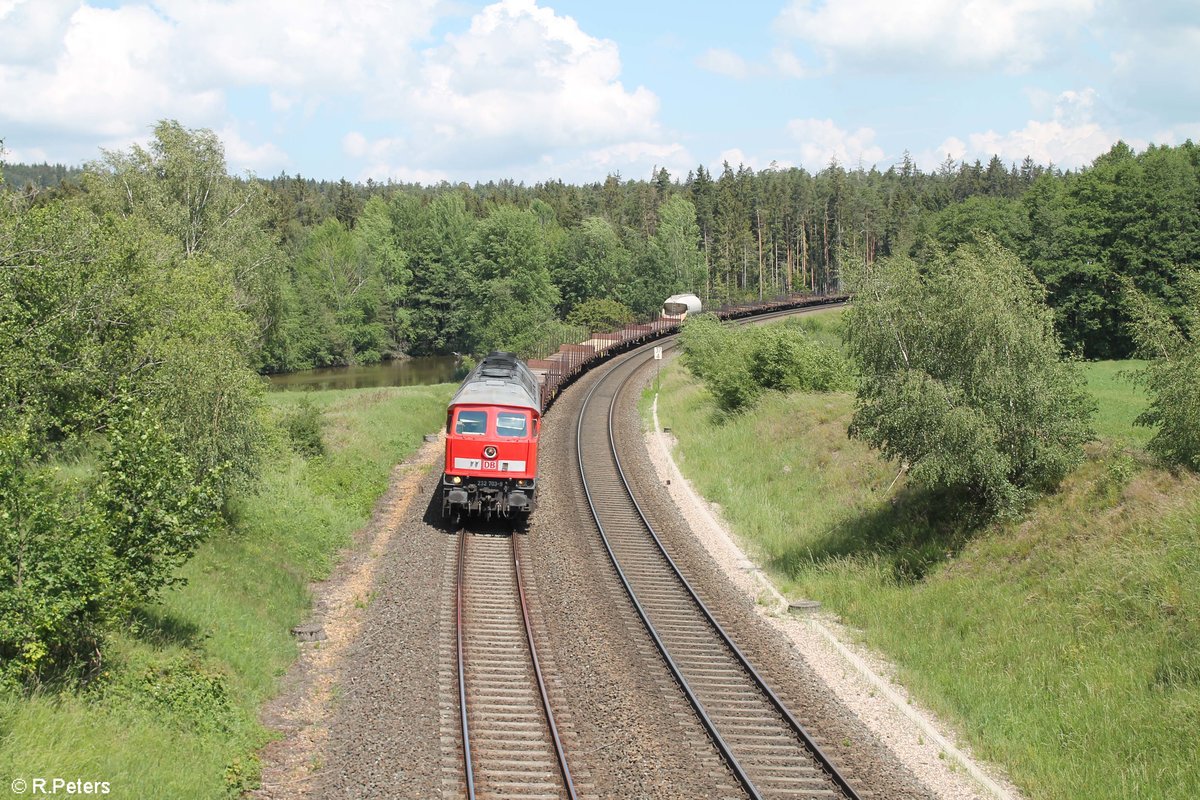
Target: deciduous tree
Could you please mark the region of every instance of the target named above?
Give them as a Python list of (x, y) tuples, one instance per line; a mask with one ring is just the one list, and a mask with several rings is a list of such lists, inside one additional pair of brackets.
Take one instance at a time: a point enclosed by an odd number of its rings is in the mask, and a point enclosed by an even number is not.
[(855, 301), (847, 313), (847, 344), (862, 376), (850, 432), (907, 469), (914, 480), (927, 486), (964, 488), (983, 506), (992, 510), (1013, 509), (1038, 491), (1053, 488), (1082, 457), (1082, 444), (1090, 438), (1090, 405), (1078, 367), (1064, 359), (1042, 291), (1015, 256), (987, 238), (921, 265), (902, 257), (884, 259), (854, 277)]

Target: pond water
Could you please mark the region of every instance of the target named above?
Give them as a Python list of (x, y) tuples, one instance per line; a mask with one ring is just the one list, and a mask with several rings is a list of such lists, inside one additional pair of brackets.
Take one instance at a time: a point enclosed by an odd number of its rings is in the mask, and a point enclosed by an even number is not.
[(387, 361), (372, 365), (322, 368), (267, 376), (272, 390), (321, 390), (439, 384), (455, 381), (454, 373), (458, 362), (455, 356), (438, 356)]

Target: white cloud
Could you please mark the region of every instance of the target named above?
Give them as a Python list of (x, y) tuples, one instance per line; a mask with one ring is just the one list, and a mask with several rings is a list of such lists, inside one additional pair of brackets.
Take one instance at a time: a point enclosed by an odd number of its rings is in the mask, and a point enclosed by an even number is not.
[(935, 0), (823, 0), (792, 0), (776, 19), (777, 31), (813, 48), (832, 67), (934, 71), (950, 68), (984, 70), (998, 68), (1019, 73), (1054, 56), (1053, 44), (1060, 36), (1079, 30), (1092, 16), (1098, 0)]
[(788, 78), (805, 78), (814, 75), (815, 71), (807, 65), (797, 56), (785, 48), (777, 47), (770, 53), (770, 63), (776, 73)]
[(176, 56), (189, 80), (208, 84), (269, 86), (277, 89), (302, 88), (308, 93), (374, 89), (396, 80), (411, 78), (414, 44), (428, 35), (437, 18), (437, 0), (392, 0), (372, 3), (314, 0), (298, 3), (293, 0), (156, 0), (155, 4), (179, 32)]
[(467, 33), (448, 36), (446, 45), (426, 52), (420, 76), (405, 113), (418, 113), (441, 141), (455, 148), (460, 142), (499, 143), (502, 150), (515, 146), (532, 152), (546, 147), (606, 145), (635, 138), (657, 138), (658, 97), (643, 87), (627, 91), (620, 81), (620, 61), (616, 43), (587, 36), (572, 18), (557, 16), (552, 9), (539, 7), (531, 0), (504, 0), (484, 8), (473, 19)]
[(726, 49), (709, 49), (696, 59), (696, 65), (702, 69), (717, 74), (738, 79), (744, 79), (752, 73), (750, 67), (742, 57)]
[[(957, 136), (948, 137), (938, 148), (917, 155), (917, 163), (924, 169), (937, 168), (948, 156), (956, 161), (987, 161), (996, 154), (1006, 163), (1020, 163), (1027, 155), (1040, 164), (1052, 163), (1061, 168), (1076, 168), (1089, 164), (1099, 155), (1109, 150), (1114, 142), (1122, 137), (1118, 131), (1105, 127), (1093, 119), (1093, 111), (1097, 101), (1097, 92), (1090, 87), (1079, 91), (1067, 90), (1057, 96), (1050, 120), (1028, 120), (1022, 128), (1002, 133), (992, 130), (967, 134), (965, 141)], [(1137, 149), (1148, 144), (1143, 140), (1126, 136), (1125, 141)], [(1035, 97), (1035, 107), (1040, 104), (1040, 98)]]
[(480, 178), (503, 175), (534, 180), (556, 177), (596, 180), (610, 170), (640, 169), (645, 159), (677, 152), (658, 124), (659, 99), (643, 86), (628, 90), (620, 81), (621, 65), (617, 43), (587, 35), (574, 20), (528, 0), (503, 0), (479, 10), (463, 33), (448, 35), (443, 44), (423, 51), (419, 72), (412, 86), (397, 86), (391, 97), (376, 104), (405, 127), (405, 138), (394, 141), (392, 137), (373, 142), (355, 138), (343, 142), (364, 157), (369, 154), (381, 159), (375, 163), (432, 164)]
[[(479, 177), (513, 175), (548, 168), (579, 171), (573, 176), (593, 180), (609, 169), (637, 170), (678, 157), (685, 150), (660, 128), (658, 96), (643, 86), (626, 87), (621, 80), (621, 61), (617, 43), (589, 35), (572, 19), (529, 0), (500, 0), (475, 12), (466, 28), (433, 41), (434, 25), (448, 13), (463, 13), (444, 0), (397, 0), (349, 3), (327, 0), (136, 0), (114, 9), (94, 7), (85, 0), (0, 0), (0, 47), (10, 39), (23, 44), (0, 51), (0, 132), (14, 149), (46, 151), (59, 160), (79, 161), (96, 156), (96, 147), (122, 148), (147, 135), (156, 120), (170, 116), (190, 127), (210, 127), (225, 137), (231, 169), (275, 170), (290, 163), (279, 138), (300, 125), (328, 130), (333, 112), (355, 120), (343, 127), (342, 151), (379, 178), (440, 179), (449, 174)], [(238, 132), (272, 130), (269, 141), (250, 142)], [(380, 133), (372, 140), (361, 132), (366, 124)]]
[(270, 141), (255, 145), (247, 141), (234, 126), (226, 126), (216, 132), (224, 146), (228, 168), (236, 174), (249, 171), (259, 175), (265, 175), (284, 169), (290, 165), (290, 157), (279, 147)]
[(216, 122), (224, 100), (220, 91), (205, 87), (189, 89), (178, 85), (171, 74), (171, 25), (144, 5), (112, 10), (80, 6), (75, 9), (62, 32), (58, 53), (52, 61), (16, 64), (6, 58), (0, 66), (0, 121), (71, 134), (88, 134), (103, 144), (114, 142), (124, 144), (156, 119), (165, 116), (183, 116), (202, 123)]
[(2, 0), (0, 4), (0, 30), (3, 34), (4, 61), (9, 64), (40, 64), (53, 61), (62, 48), (63, 36), (70, 19), (78, 4), (78, 0)]
[[(126, 147), (160, 118), (173, 117), (192, 127), (222, 128), (233, 125), (228, 92), (241, 86), (266, 89), (271, 113), (285, 114), (299, 107), (309, 117), (325, 99), (355, 93), (367, 99), (387, 93), (397, 81), (413, 80), (417, 66), (416, 43), (425, 39), (436, 19), (437, 0), (398, 0), (394, 2), (344, 4), (335, 0), (160, 0), (111, 8), (92, 7), (82, 0), (0, 0), (0, 128), (12, 138), (37, 139), (39, 147), (59, 150), (58, 157), (81, 160), (96, 155), (96, 146)], [(280, 151), (239, 141), (230, 144), (230, 153), (244, 153), (247, 165), (274, 166), (284, 160)]]
[(788, 131), (799, 147), (799, 161), (804, 167), (814, 171), (824, 169), (833, 159), (847, 169), (854, 169), (861, 165), (868, 168), (884, 159), (884, 150), (874, 142), (875, 130), (864, 126), (852, 132), (841, 129), (830, 119), (795, 119), (788, 123)]

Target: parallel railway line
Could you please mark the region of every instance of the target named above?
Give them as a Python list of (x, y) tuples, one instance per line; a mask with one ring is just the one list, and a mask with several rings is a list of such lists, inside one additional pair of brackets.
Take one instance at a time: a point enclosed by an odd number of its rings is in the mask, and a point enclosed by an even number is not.
[(710, 613), (665, 550), (658, 535), (639, 506), (622, 468), (613, 431), (613, 415), (619, 393), (648, 359), (649, 352), (634, 351), (597, 380), (584, 401), (576, 429), (576, 459), (589, 504), (604, 545), (634, 607), (669, 668), (735, 777), (751, 798), (859, 798), (857, 793), (766, 683)]

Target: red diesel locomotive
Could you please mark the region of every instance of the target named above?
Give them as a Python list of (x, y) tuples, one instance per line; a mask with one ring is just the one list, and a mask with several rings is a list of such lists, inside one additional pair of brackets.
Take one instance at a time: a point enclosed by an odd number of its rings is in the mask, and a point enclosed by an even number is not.
[(524, 363), (511, 353), (493, 352), (484, 358), (468, 375), (449, 405), (447, 415), (445, 466), (442, 485), (442, 515), (453, 519), (471, 513), (525, 520), (533, 510), (537, 479), (538, 438), (541, 416), (540, 389), (537, 379)]

